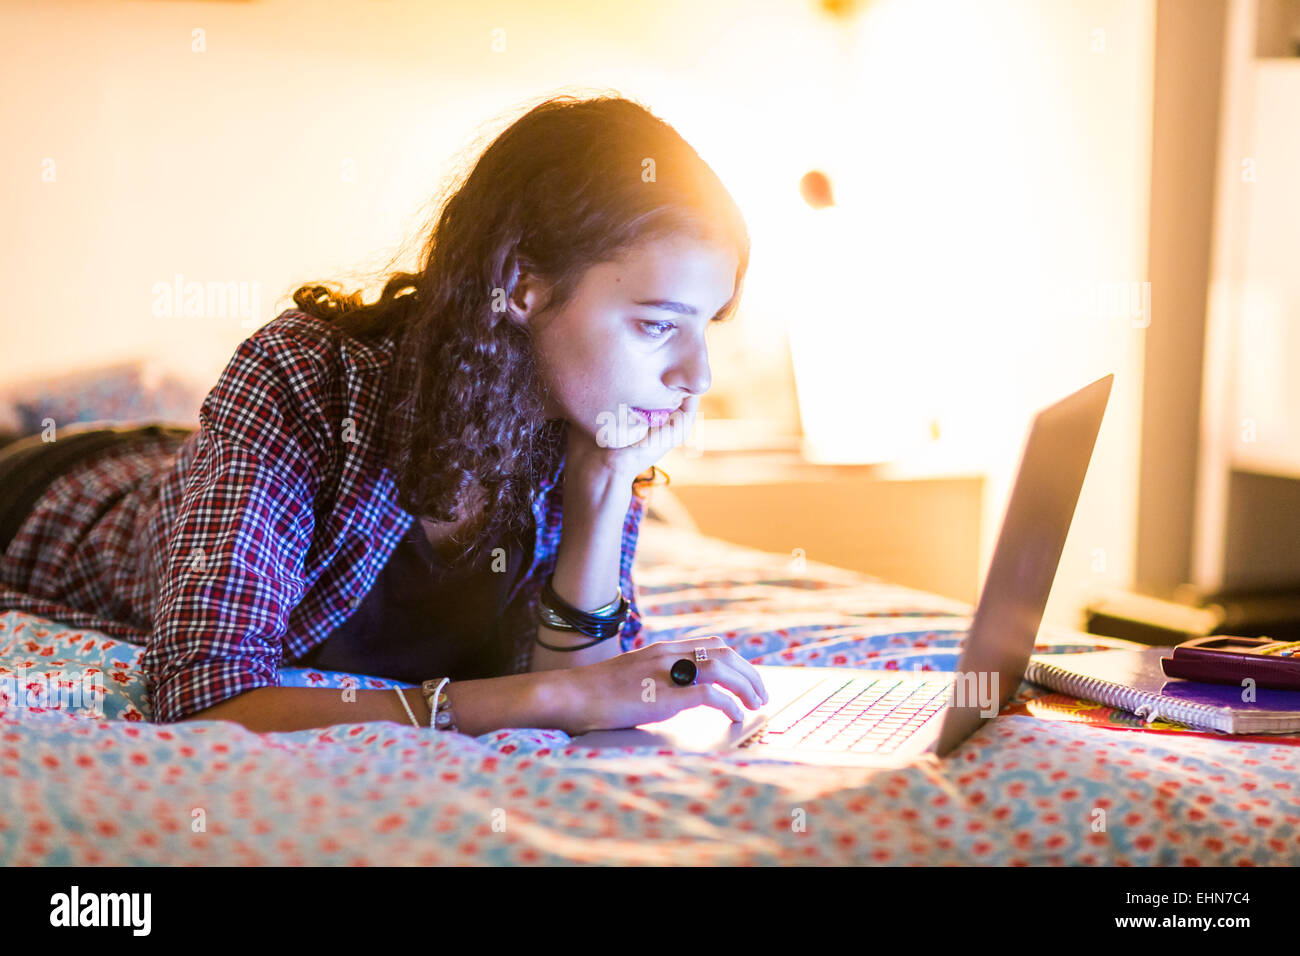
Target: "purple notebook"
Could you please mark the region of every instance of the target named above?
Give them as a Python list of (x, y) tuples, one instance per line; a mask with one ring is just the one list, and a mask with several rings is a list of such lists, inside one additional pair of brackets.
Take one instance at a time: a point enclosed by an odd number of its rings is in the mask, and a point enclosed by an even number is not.
[(1070, 695), (1120, 708), (1150, 721), (1163, 720), (1230, 734), (1300, 734), (1300, 691), (1254, 688), (1253, 699), (1246, 699), (1246, 688), (1235, 684), (1214, 684), (1165, 677), (1159, 660), (1172, 655), (1173, 647), (1150, 647), (1139, 650), (1113, 650), (1053, 655), (1032, 655), (1024, 679)]

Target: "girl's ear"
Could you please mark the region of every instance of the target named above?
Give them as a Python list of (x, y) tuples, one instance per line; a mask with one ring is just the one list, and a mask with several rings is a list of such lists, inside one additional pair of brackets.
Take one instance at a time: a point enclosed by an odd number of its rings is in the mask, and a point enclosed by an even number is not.
[(540, 314), (545, 311), (550, 292), (550, 285), (542, 279), (529, 271), (521, 271), (513, 291), (506, 301), (505, 316), (521, 328), (530, 329)]

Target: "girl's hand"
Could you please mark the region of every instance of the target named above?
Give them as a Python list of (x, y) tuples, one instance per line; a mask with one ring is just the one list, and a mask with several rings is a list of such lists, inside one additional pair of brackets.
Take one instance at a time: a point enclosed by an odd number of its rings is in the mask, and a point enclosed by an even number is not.
[[(663, 426), (647, 426), (630, 416), (637, 423), (629, 425), (629, 430), (645, 429), (646, 433), (640, 440), (624, 447), (605, 447), (599, 443), (606, 435), (600, 428), (594, 437), (570, 423), (568, 430), (567, 455), (565, 466), (567, 483), (572, 473), (594, 480), (609, 480), (617, 486), (626, 485), (630, 487), (633, 480), (663, 457), (667, 452), (683, 443), (693, 432), (700, 396), (692, 395), (684, 401), (682, 407), (674, 411)], [(617, 435), (617, 423), (609, 443), (625, 440), (625, 436)]]
[[(738, 723), (745, 719), (741, 706), (718, 688), (727, 688), (755, 711), (770, 700), (756, 669), (718, 636), (657, 643), (597, 663), (554, 672), (567, 685), (565, 722), (558, 728), (573, 736), (596, 730), (629, 728), (668, 719), (683, 710), (704, 704), (720, 709)], [(694, 685), (678, 686), (671, 680), (670, 669), (681, 657), (694, 661), (694, 648), (707, 647), (710, 660), (696, 663), (698, 677)]]

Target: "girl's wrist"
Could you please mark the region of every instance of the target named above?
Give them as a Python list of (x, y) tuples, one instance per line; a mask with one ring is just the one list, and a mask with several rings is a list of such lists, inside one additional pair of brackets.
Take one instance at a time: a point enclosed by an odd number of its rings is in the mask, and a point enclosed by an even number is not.
[(583, 692), (581, 684), (584, 675), (579, 668), (566, 668), (538, 672), (539, 689), (544, 709), (553, 716), (550, 726), (563, 731), (571, 737), (575, 737), (590, 730), (588, 714), (590, 695)]
[(412, 712), (418, 721), (420, 726), (426, 728), (430, 726), (432, 714), (420, 687), (406, 688), (402, 690), (403, 695), (412, 708)]
[[(602, 502), (617, 501), (626, 498), (630, 500), (635, 475), (630, 476), (605, 467), (596, 466), (576, 469), (573, 476), (574, 490), (581, 492), (581, 497), (598, 507)], [(570, 476), (566, 473), (565, 478), (566, 488), (569, 487)]]
[(573, 528), (576, 534), (587, 536), (592, 528), (601, 526), (606, 521), (621, 527), (631, 503), (633, 492), (631, 478), (624, 481), (622, 476), (604, 472), (575, 475), (573, 485), (566, 474), (562, 506), (565, 519), (565, 529)]

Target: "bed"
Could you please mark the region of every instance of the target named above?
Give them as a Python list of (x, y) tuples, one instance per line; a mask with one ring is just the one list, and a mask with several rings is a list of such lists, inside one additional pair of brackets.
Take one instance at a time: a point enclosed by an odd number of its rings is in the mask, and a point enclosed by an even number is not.
[[(1297, 740), (1223, 739), (1176, 727), (1124, 726), (1122, 714), (1100, 725), (1080, 721), (1086, 707), (1025, 684), (1004, 711), (942, 761), (929, 757), (897, 770), (811, 768), (774, 761), (649, 749), (588, 750), (557, 729), (515, 728), (471, 738), (383, 721), (261, 736), (229, 722), (151, 724), (139, 664), (142, 647), (11, 609), (0, 614), (0, 754), (0, 865), (367, 865), (526, 864), (669, 865), (693, 864), (1280, 865), (1300, 862)], [(728, 544), (650, 514), (643, 525), (634, 572), (647, 632), (656, 641), (717, 634), (753, 662), (789, 666), (951, 670), (970, 621), (970, 606), (848, 571)], [(50, 681), (34, 680), (21, 707), (9, 677), (26, 665), (28, 673), (100, 669), (106, 689), (101, 714), (41, 697)], [(290, 667), (282, 673), (285, 685), (389, 687), (386, 680)], [(1065, 653), (1126, 642), (1045, 627), (1037, 651)]]
[[(472, 738), (383, 721), (261, 736), (224, 721), (151, 724), (137, 644), (0, 605), (0, 865), (329, 865), (670, 864), (1293, 865), (1300, 861), (1299, 739), (1224, 739), (1168, 724), (1145, 727), (1135, 719), (1024, 684), (1006, 708), (944, 760), (922, 759), (900, 770), (812, 768), (771, 760), (638, 749), (590, 751), (556, 729), (514, 728)], [(812, 561), (757, 551), (703, 536), (660, 488), (642, 525), (633, 573), (648, 640), (720, 635), (751, 662), (783, 666), (941, 670), (953, 668), (973, 610), (968, 605)], [(42, 421), (188, 419), (202, 400), (202, 386), (151, 372), (148, 363), (136, 362), (0, 392), (0, 421), (30, 432)], [(92, 674), (107, 689), (100, 709), (77, 707), (67, 686), (51, 700), (49, 673)], [(1048, 654), (1127, 645), (1122, 641), (1044, 627), (1036, 650)], [(281, 674), (285, 685), (389, 687), (392, 681), (292, 667)]]

